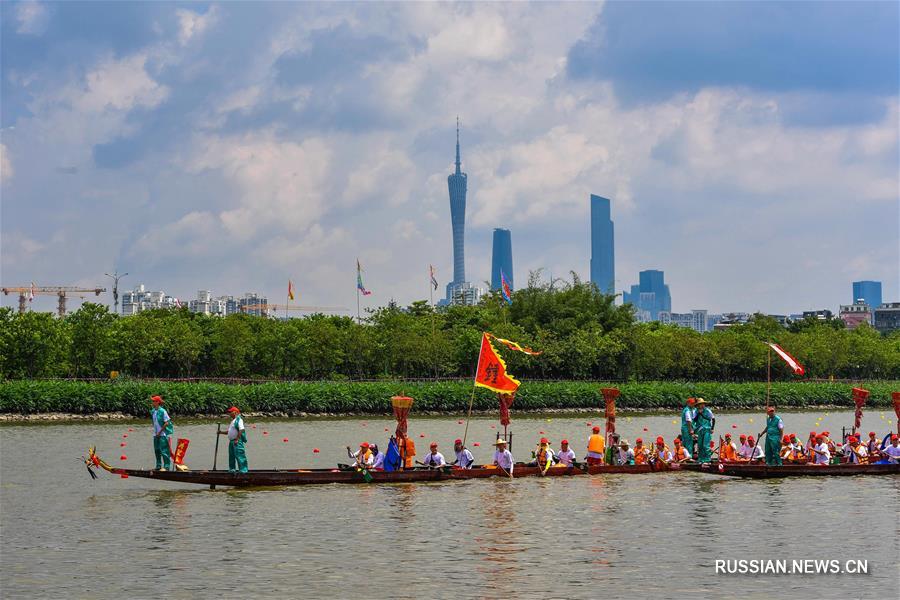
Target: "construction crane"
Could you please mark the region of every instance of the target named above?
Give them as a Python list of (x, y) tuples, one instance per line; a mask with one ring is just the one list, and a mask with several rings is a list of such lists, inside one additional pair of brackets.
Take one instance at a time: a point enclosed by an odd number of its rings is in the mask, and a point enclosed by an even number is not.
[(263, 303), (261, 304), (256, 304), (240, 305), (241, 312), (255, 311), (259, 311), (262, 316), (267, 316), (270, 312), (274, 315), (281, 311), (289, 311), (324, 312), (349, 312), (349, 309), (341, 307), (331, 307), (309, 306), (292, 305), (270, 304)]
[(106, 288), (94, 287), (96, 288), (83, 288), (67, 286), (33, 286), (4, 287), (0, 289), (5, 296), (14, 293), (19, 293), (19, 301), (18, 305), (19, 313), (25, 313), (27, 305), (26, 303), (30, 295), (56, 295), (58, 298), (58, 315), (63, 318), (66, 313), (66, 302), (67, 294), (76, 294), (93, 293), (97, 296), (107, 291)]

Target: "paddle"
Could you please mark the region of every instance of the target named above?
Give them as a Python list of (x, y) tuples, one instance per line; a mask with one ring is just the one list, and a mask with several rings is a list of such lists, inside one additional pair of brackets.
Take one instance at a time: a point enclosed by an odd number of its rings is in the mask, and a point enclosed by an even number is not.
[[(214, 471), (216, 470), (218, 449), (219, 445), (219, 437), (221, 434), (221, 423), (217, 423), (217, 430), (215, 446), (214, 454), (214, 458), (212, 470)], [(215, 489), (215, 484), (210, 484), (210, 489), (213, 490)]]
[(756, 459), (754, 459), (754, 458), (756, 450), (757, 449), (762, 436), (766, 433), (765, 429), (764, 431), (759, 434), (758, 434), (755, 445), (748, 460), (751, 462)]

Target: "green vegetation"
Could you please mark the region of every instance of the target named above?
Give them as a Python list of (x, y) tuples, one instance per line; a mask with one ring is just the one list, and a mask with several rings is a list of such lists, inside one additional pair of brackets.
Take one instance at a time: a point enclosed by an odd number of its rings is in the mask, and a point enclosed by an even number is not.
[[(160, 394), (165, 398), (167, 408), (176, 415), (221, 414), (232, 404), (248, 412), (323, 413), (389, 413), (391, 395), (408, 394), (416, 399), (414, 410), (465, 413), (473, 388), (472, 381), (433, 382), (311, 382), (240, 385), (205, 383), (115, 381), (111, 382), (43, 381), (22, 380), (0, 383), (0, 413), (32, 413), (63, 412), (81, 414), (101, 412), (119, 412), (139, 416), (147, 415), (150, 395)], [(753, 407), (765, 404), (766, 383), (705, 383), (652, 382), (613, 384), (622, 391), (617, 405), (626, 409), (678, 409), (689, 396), (705, 397), (716, 409)], [(585, 382), (528, 382), (521, 387), (514, 404), (515, 410), (599, 408), (601, 403), (600, 384)], [(832, 405), (852, 406), (849, 384), (825, 383), (773, 383), (772, 400), (781, 407)], [(879, 382), (865, 385), (871, 392), (868, 406), (890, 406), (890, 392), (900, 389), (900, 382)], [(497, 410), (496, 396), (483, 389), (477, 389), (473, 408), (477, 410)]]
[[(319, 315), (287, 320), (238, 315), (220, 318), (194, 314), (185, 309), (145, 311), (134, 317), (117, 317), (102, 306), (89, 303), (62, 320), (44, 312), (19, 314), (0, 308), (0, 380), (70, 377), (107, 377), (112, 370), (136, 378), (227, 377), (313, 381), (472, 377), (483, 330), (544, 351), (536, 357), (505, 351), (510, 371), (522, 380), (709, 381), (760, 381), (766, 378), (766, 339), (778, 342), (806, 365), (808, 378), (900, 379), (900, 331), (886, 337), (866, 325), (849, 332), (840, 321), (821, 323), (809, 319), (785, 329), (772, 319), (760, 315), (748, 324), (703, 334), (674, 326), (635, 324), (629, 306), (616, 306), (613, 298), (576, 279), (550, 288), (533, 276), (527, 287), (516, 291), (509, 307), (493, 294), (474, 307), (451, 307), (435, 311), (423, 300), (402, 308), (392, 304), (369, 312), (361, 324), (350, 318)], [(773, 380), (790, 381), (796, 379), (777, 358), (773, 363)]]

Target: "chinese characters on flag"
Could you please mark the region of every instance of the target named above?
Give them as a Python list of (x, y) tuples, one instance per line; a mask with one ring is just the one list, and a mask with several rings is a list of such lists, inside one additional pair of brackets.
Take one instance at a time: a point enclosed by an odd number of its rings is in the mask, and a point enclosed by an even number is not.
[(484, 333), (482, 339), (478, 365), (476, 370), (475, 385), (500, 393), (509, 394), (513, 393), (518, 389), (520, 382), (514, 378), (507, 372), (505, 363), (491, 343), (488, 334)]

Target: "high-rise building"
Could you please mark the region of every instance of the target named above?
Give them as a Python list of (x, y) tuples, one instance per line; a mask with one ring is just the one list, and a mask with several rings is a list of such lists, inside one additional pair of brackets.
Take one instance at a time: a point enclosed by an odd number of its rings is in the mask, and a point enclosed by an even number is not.
[(632, 304), (635, 309), (636, 318), (640, 322), (658, 321), (661, 310), (671, 314), (671, 298), (668, 285), (664, 284), (664, 272), (659, 270), (646, 270), (639, 273), (639, 285), (631, 285), (630, 292), (623, 293), (623, 302)]
[(461, 164), (459, 134), (459, 123), (457, 118), (456, 158), (455, 163), (455, 172), (448, 176), (448, 187), (450, 203), (453, 249), (453, 280), (447, 284), (447, 299), (451, 300), (453, 296), (453, 288), (461, 286), (466, 281), (465, 274), (465, 257), (464, 253), (465, 233), (465, 217), (467, 186), (467, 174), (461, 171)]
[(591, 281), (601, 292), (610, 294), (615, 293), (614, 226), (611, 217), (610, 199), (591, 194), (590, 201), (591, 245), (590, 274)]
[(507, 229), (495, 228), (493, 232), (493, 242), (491, 276), (491, 289), (498, 290), (501, 286), (501, 269), (511, 289), (515, 289), (514, 284), (513, 265), (511, 243), (511, 232)]
[(148, 291), (142, 283), (130, 291), (123, 292), (122, 297), (122, 315), (130, 316), (135, 315), (144, 310), (163, 308), (174, 308), (180, 306), (180, 301), (176, 298), (168, 295), (161, 291)]
[(852, 283), (853, 295), (851, 302), (855, 303), (860, 300), (871, 307), (879, 307), (882, 303), (882, 285), (880, 281), (875, 281), (865, 280), (863, 281), (856, 281)]
[(892, 331), (900, 330), (900, 301), (893, 303), (885, 303), (874, 309), (874, 325), (877, 330), (883, 333), (888, 333)]

